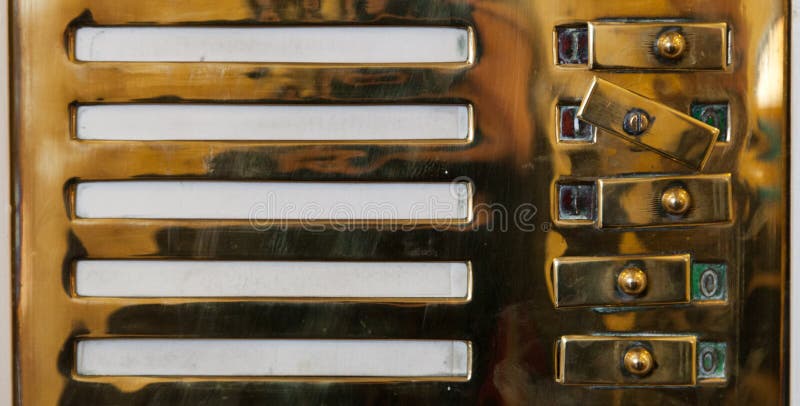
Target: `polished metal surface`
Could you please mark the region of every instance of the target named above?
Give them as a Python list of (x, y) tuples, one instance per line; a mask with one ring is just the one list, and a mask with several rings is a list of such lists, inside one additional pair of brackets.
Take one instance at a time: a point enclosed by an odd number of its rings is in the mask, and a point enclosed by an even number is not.
[[(787, 402), (787, 82), (788, 9), (785, 0), (630, 0), (613, 2), (501, 0), (318, 0), (186, 0), (182, 1), (16, 0), (12, 1), (12, 140), (14, 215), (15, 400), (21, 405), (376, 404), (459, 405), (471, 404), (692, 405), (712, 404), (771, 405)], [(245, 221), (209, 220), (83, 219), (69, 212), (76, 182), (135, 179), (240, 181), (469, 182), (474, 192), (474, 214), (469, 224), (357, 224), (345, 227), (318, 222), (308, 229), (295, 224), (264, 229)], [(473, 282), (471, 301), (454, 303), (370, 301), (174, 298), (90, 298), (73, 295), (71, 274), (77, 259), (385, 261), (471, 261)], [(75, 343), (83, 339), (143, 337), (176, 338), (460, 340), (471, 343), (470, 379), (462, 381), (253, 377), (137, 377), (85, 376), (75, 373)], [(470, 104), (474, 111), (474, 136), (466, 143), (417, 142), (95, 141), (74, 138), (74, 106), (93, 103), (414, 104)], [(474, 38), (473, 60), (455, 64), (382, 64), (85, 62), (74, 60), (72, 38), (76, 26), (185, 26), (427, 25), (471, 28)], [(690, 254), (694, 265), (710, 272), (689, 304), (656, 306), (555, 308), (553, 297), (553, 261), (565, 257), (664, 256)], [(727, 106), (726, 141), (702, 137), (674, 145), (673, 157), (693, 150), (690, 166), (604, 130), (578, 143), (559, 139), (558, 106), (579, 105), (596, 78), (653, 99), (656, 107), (631, 105), (615, 113), (612, 130), (617, 133), (631, 107), (645, 110), (651, 119), (641, 139), (657, 133), (674, 143), (686, 126), (657, 129), (666, 120), (661, 105), (688, 115), (696, 103)], [(651, 23), (654, 27), (635, 43), (594, 35), (593, 63), (559, 63), (557, 27), (602, 27), (607, 22), (615, 27)], [(596, 188), (596, 218), (559, 220), (556, 184), (574, 180)], [(654, 57), (654, 42), (664, 27), (687, 27), (684, 56), (664, 62)], [(623, 357), (632, 346), (646, 348), (656, 365), (644, 377), (626, 373)], [(685, 215), (665, 213), (661, 201), (665, 190), (678, 184), (686, 188), (692, 202)], [(699, 49), (689, 23), (714, 26), (714, 47)], [(701, 49), (714, 49), (713, 64), (682, 68)], [(626, 66), (601, 58), (634, 52), (644, 58)], [(582, 42), (580, 31), (564, 36)]]

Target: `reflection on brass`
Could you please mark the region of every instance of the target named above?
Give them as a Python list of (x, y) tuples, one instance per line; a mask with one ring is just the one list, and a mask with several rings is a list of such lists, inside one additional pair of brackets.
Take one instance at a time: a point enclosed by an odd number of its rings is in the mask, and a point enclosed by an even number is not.
[(671, 186), (662, 193), (661, 200), (661, 205), (666, 212), (670, 214), (680, 216), (685, 214), (689, 209), (691, 205), (691, 197), (688, 191), (682, 186)]
[[(788, 4), (783, 0), (645, 0), (633, 2), (596, 1), (270, 0), (11, 0), (10, 5), (12, 92), (13, 273), (15, 398), (22, 406), (316, 404), (522, 405), (743, 404), (770, 405), (786, 403), (788, 359), (787, 170)], [(135, 179), (240, 181), (469, 182), (474, 186), (474, 222), (456, 227), (310, 224), (260, 229), (245, 221), (72, 219), (68, 187), (76, 182)], [(457, 382), (331, 382), (320, 376), (292, 382), (262, 378), (98, 377), (86, 381), (74, 374), (76, 341), (107, 337), (338, 339), (442, 339), (472, 342), (471, 379)], [(72, 265), (77, 259), (269, 261), (471, 261), (473, 288), (470, 302), (446, 304), (324, 300), (299, 301), (187, 298), (85, 298), (71, 295)], [(168, 141), (148, 142), (78, 140), (72, 137), (71, 106), (100, 103), (329, 104), (468, 104), (474, 108), (474, 136), (470, 142), (369, 143), (347, 142)], [(170, 63), (77, 62), (70, 58), (70, 35), (77, 26), (191, 26), (427, 26), (472, 27), (475, 60), (468, 64), (361, 65), (202, 62)], [(610, 92), (603, 100), (616, 109), (594, 109), (606, 127), (585, 133), (585, 142), (559, 142), (558, 106), (578, 106), (595, 75), (658, 101), (655, 106), (627, 102), (627, 93)], [(592, 210), (586, 227), (559, 218), (554, 191), (561, 180), (575, 180), (602, 199), (601, 211)], [(563, 273), (554, 276), (554, 260), (572, 257), (590, 259), (625, 258), (611, 266), (591, 266), (573, 274), (577, 302), (589, 306), (567, 305)], [(716, 378), (693, 381), (691, 339), (726, 344), (715, 353), (727, 356), (724, 363), (707, 363), (703, 373)], [(690, 114), (693, 105), (724, 106), (725, 115), (704, 121), (726, 129), (720, 143), (709, 128), (673, 118), (662, 106)], [(631, 256), (648, 276), (647, 290), (635, 297), (619, 291), (618, 278)], [(624, 353), (634, 345), (648, 349), (657, 363), (650, 375), (638, 378), (623, 369)], [(553, 40), (556, 27), (576, 27), (575, 44), (593, 47), (566, 54), (581, 63), (559, 63)], [(685, 270), (689, 256), (715, 272), (690, 302), (685, 295)], [(665, 189), (684, 185), (693, 200), (684, 217), (667, 214), (659, 201)], [(656, 55), (654, 42), (666, 30), (679, 30), (687, 39), (683, 55), (673, 60)], [(654, 118), (643, 135), (629, 136), (621, 128), (626, 112), (640, 107)], [(670, 263), (667, 273), (645, 259), (687, 255)], [(642, 301), (664, 290), (671, 295), (645, 307)], [(597, 390), (557, 383), (568, 383), (625, 387)], [(602, 289), (612, 301), (587, 299)], [(572, 333), (586, 340), (559, 340)]]
[(692, 336), (562, 336), (557, 343), (557, 382), (568, 385), (625, 386), (693, 386), (696, 380), (696, 338)]
[(646, 376), (652, 371), (655, 365), (655, 362), (651, 353), (646, 348), (637, 346), (630, 349), (624, 354), (623, 362), (626, 369), (631, 374), (639, 376)]
[(627, 227), (652, 227), (719, 224), (730, 222), (733, 218), (731, 202), (731, 192), (730, 175), (726, 174), (712, 175), (680, 176), (661, 176), (597, 179), (598, 200), (598, 212), (597, 227), (604, 228)]
[(589, 64), (592, 69), (678, 70), (721, 70), (727, 67), (728, 55), (728, 29), (725, 23), (650, 22), (612, 22), (589, 22), (590, 52)]
[(553, 270), (553, 280), (555, 304), (556, 308), (565, 308), (593, 306), (648, 306), (672, 304), (684, 304), (690, 302), (690, 275), (691, 257), (687, 253), (677, 255), (637, 255), (613, 257), (562, 257), (554, 259)]
[(602, 79), (595, 78), (584, 98), (578, 112), (579, 118), (616, 135), (627, 141), (648, 149), (695, 169), (702, 168), (710, 156), (714, 143), (718, 137), (719, 130), (693, 118), (686, 114)]
[(647, 273), (635, 266), (631, 266), (623, 270), (618, 277), (618, 284), (621, 291), (627, 295), (638, 296), (642, 294), (647, 287)]
[(676, 59), (682, 56), (687, 47), (686, 39), (681, 32), (674, 30), (668, 30), (659, 35), (656, 42), (656, 49), (659, 56), (671, 59)]

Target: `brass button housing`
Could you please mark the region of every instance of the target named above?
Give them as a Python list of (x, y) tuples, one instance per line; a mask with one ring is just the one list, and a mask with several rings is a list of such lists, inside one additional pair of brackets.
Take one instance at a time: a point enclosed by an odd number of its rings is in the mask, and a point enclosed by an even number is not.
[(617, 279), (618, 286), (623, 293), (633, 296), (639, 296), (647, 289), (647, 274), (641, 269), (637, 267), (629, 267), (621, 271)]
[(625, 353), (623, 361), (625, 369), (630, 373), (637, 376), (646, 376), (654, 369), (654, 360), (651, 353), (646, 349), (642, 347), (635, 347), (630, 349)]

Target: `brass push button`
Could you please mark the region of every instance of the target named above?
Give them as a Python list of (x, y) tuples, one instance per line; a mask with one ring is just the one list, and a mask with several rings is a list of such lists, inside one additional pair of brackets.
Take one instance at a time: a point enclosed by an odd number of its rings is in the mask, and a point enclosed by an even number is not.
[(619, 275), (617, 279), (619, 288), (622, 292), (630, 296), (639, 296), (647, 289), (647, 273), (635, 266), (631, 266), (624, 269)]
[(590, 22), (588, 26), (589, 50), (588, 64), (591, 69), (679, 70), (722, 70), (728, 65), (728, 31), (726, 23), (660, 23), (604, 22)]
[(688, 115), (601, 79), (595, 78), (583, 100), (577, 114), (578, 118), (597, 127), (604, 129), (625, 140), (653, 151), (694, 169), (701, 169), (707, 160), (719, 135), (719, 130)]
[(691, 299), (690, 281), (691, 259), (687, 253), (680, 255), (644, 256), (592, 257), (563, 257), (555, 259), (553, 265), (553, 296), (556, 308), (618, 306), (639, 306), (688, 303)]
[(691, 196), (684, 186), (672, 186), (664, 191), (661, 196), (661, 205), (665, 212), (672, 215), (682, 216), (688, 211), (691, 205)]
[(655, 365), (655, 362), (651, 353), (644, 347), (637, 346), (629, 349), (624, 355), (623, 362), (626, 369), (630, 374), (638, 376), (646, 376), (652, 371)]
[(696, 338), (692, 336), (564, 336), (557, 342), (556, 353), (556, 381), (563, 384), (572, 385), (623, 386), (692, 386), (696, 384)]
[(661, 33), (656, 40), (656, 51), (657, 55), (663, 58), (674, 59), (678, 59), (682, 57), (687, 47), (685, 36), (678, 30), (669, 30)]

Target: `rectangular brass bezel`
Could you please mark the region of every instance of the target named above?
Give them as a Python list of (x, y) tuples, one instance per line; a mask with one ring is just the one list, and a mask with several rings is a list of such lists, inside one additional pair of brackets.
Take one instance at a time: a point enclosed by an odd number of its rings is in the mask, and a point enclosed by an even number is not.
[[(709, 175), (636, 177), (626, 178), (605, 178), (597, 180), (598, 203), (596, 227), (601, 228), (636, 228), (678, 226), (693, 226), (729, 223), (732, 219), (732, 192), (729, 174), (711, 174)], [(690, 209), (683, 215), (673, 215), (666, 213), (661, 205), (661, 197), (664, 191), (671, 186), (681, 186), (688, 191), (690, 198)]]
[[(685, 304), (691, 300), (690, 281), (691, 258), (689, 254), (659, 256), (655, 255), (644, 255), (601, 257), (560, 257), (553, 261), (553, 293), (555, 308), (611, 306), (642, 306), (664, 304)], [(647, 273), (647, 289), (639, 296), (630, 296), (620, 292), (617, 286), (617, 279), (621, 270), (633, 265)]]
[[(588, 23), (589, 51), (589, 60), (588, 65), (590, 69), (626, 69), (649, 70), (725, 70), (728, 64), (728, 29), (726, 23), (694, 23), (679, 21), (641, 22), (631, 22), (597, 21)], [(687, 48), (681, 57), (674, 59), (660, 58), (655, 51), (655, 43), (659, 35), (666, 30), (676, 30), (686, 38)]]
[[(557, 343), (556, 360), (556, 381), (565, 385), (614, 386), (694, 386), (696, 382), (696, 337), (692, 336), (593, 336), (569, 335), (560, 337)], [(622, 360), (627, 350), (633, 347), (643, 347), (652, 353), (657, 366), (647, 376), (635, 376), (627, 373), (622, 365)]]

